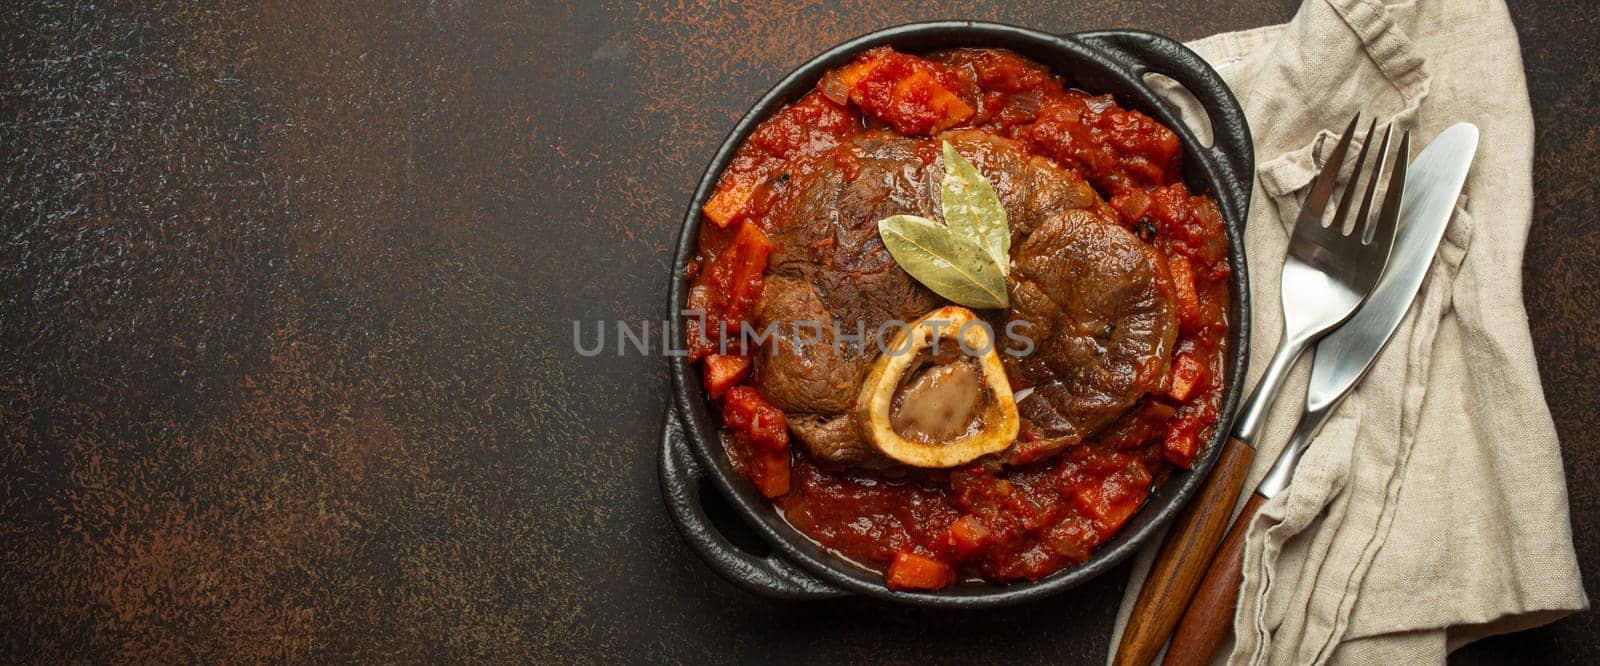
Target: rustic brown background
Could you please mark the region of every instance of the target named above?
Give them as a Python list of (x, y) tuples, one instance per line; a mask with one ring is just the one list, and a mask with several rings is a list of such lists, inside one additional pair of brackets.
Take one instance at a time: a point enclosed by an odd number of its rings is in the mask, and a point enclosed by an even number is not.
[[(1072, 593), (1024, 608), (958, 615), (854, 601), (787, 605), (747, 596), (716, 577), (675, 537), (657, 495), (654, 454), (668, 383), (663, 362), (638, 356), (585, 359), (571, 353), (571, 320), (660, 318), (669, 248), (691, 185), (726, 129), (769, 83), (813, 53), (867, 29), (926, 18), (988, 18), (1059, 31), (1134, 25), (1184, 38), (1288, 20), (1296, 3), (1118, 2), (866, 2), (679, 3), (646, 7), (610, 3), (444, 4), (310, 10), (282, 2), (208, 8), (150, 1), (114, 9), (63, 2), (8, 2), (0, 14), (0, 514), (0, 653), (31, 662), (68, 659), (462, 658), (734, 661), (739, 659), (969, 661), (990, 655), (1099, 664), (1124, 576), (1121, 570)], [(1600, 462), (1595, 332), (1600, 329), (1600, 232), (1595, 225), (1597, 10), (1589, 0), (1515, 5), (1538, 125), (1537, 204), (1524, 287), (1548, 394), (1565, 449), (1577, 537), (1589, 591), (1600, 589)], [(1467, 664), (1513, 658), (1584, 664), (1600, 656), (1600, 621), (1591, 613), (1466, 648), (1457, 658)]]

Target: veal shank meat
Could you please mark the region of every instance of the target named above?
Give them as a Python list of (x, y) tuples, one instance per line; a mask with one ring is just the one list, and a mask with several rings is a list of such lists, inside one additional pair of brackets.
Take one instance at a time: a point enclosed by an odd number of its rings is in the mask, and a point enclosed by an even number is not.
[[(1020, 320), (1015, 329), (1032, 339), (1033, 352), (1025, 358), (1004, 357), (1013, 387), (1035, 389), (1019, 403), (1026, 439), (1004, 455), (1012, 463), (1043, 459), (1103, 429), (1158, 384), (1166, 370), (1176, 330), (1163, 258), (1116, 223), (1116, 216), (1082, 177), (993, 134), (957, 130), (926, 140), (882, 132), (861, 134), (843, 145), (768, 216), (771, 236), (779, 245), (771, 256), (766, 286), (751, 318), (758, 331), (775, 325), (780, 334), (755, 355), (755, 384), (770, 401), (788, 414), (792, 433), (815, 460), (841, 465), (885, 468), (891, 464), (860, 439), (850, 413), (862, 380), (880, 350), (875, 335), (887, 321), (909, 322), (945, 303), (896, 264), (878, 237), (877, 221), (899, 213), (940, 219), (939, 188), (943, 172), (938, 146), (945, 139), (990, 181), (1005, 208), (1012, 234), (1011, 311), (986, 313), (998, 334), (1008, 320)], [(835, 331), (867, 333), (865, 343), (836, 341)], [(793, 334), (797, 321), (815, 341), (802, 345)], [(1014, 340), (1006, 350), (1022, 350)]]

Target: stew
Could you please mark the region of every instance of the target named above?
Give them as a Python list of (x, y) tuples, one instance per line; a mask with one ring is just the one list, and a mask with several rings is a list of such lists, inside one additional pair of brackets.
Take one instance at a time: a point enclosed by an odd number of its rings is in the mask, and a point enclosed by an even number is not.
[[(842, 558), (883, 573), (892, 589), (938, 589), (963, 581), (1034, 580), (1083, 561), (1123, 526), (1173, 468), (1189, 468), (1217, 426), (1228, 328), (1228, 249), (1221, 215), (1211, 197), (1191, 192), (1181, 178), (1182, 147), (1173, 131), (1106, 96), (1081, 90), (1041, 65), (1006, 50), (960, 49), (918, 56), (876, 48), (824, 76), (815, 89), (762, 123), (737, 152), (706, 205), (697, 258), (689, 265), (689, 307), (705, 314), (689, 321), (688, 344), (712, 400), (719, 400), (731, 462), (795, 527)], [(948, 468), (909, 467), (873, 445), (854, 403), (881, 349), (840, 349), (839, 340), (891, 321), (910, 321), (949, 303), (901, 271), (877, 234), (876, 220), (903, 212), (939, 219), (940, 146), (947, 143), (977, 168), (996, 191), (1010, 225), (1010, 308), (978, 315), (997, 328), (1012, 323), (1030, 349), (1003, 359), (1021, 428), (1005, 450)], [(957, 437), (984, 424), (967, 400), (1013, 399), (986, 390), (975, 360), (912, 363), (893, 401), (894, 431), (926, 441)], [(813, 345), (783, 338), (784, 326), (804, 319), (823, 325)], [(777, 338), (745, 335), (777, 323)]]

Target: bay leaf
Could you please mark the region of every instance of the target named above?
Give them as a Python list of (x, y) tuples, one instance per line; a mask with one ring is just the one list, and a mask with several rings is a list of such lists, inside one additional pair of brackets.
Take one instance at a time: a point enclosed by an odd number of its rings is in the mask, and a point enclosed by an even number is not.
[(953, 235), (972, 239), (982, 247), (999, 269), (1003, 277), (1009, 273), (1010, 233), (1005, 211), (992, 185), (970, 162), (957, 153), (947, 140), (942, 145), (944, 176), (941, 187), (941, 203), (946, 224)]
[(898, 264), (911, 275), (939, 295), (958, 304), (981, 309), (1005, 308), (1009, 304), (1004, 273), (990, 255), (988, 250), (971, 237), (955, 235), (947, 225), (917, 215), (895, 215), (879, 221), (878, 226), (881, 239)]
[(941, 187), (941, 205), (944, 223), (915, 215), (894, 215), (879, 221), (879, 234), (889, 252), (904, 270), (942, 297), (959, 304), (982, 309), (1004, 308), (1009, 305), (1006, 280), (1009, 270), (1009, 227), (1005, 212), (991, 183), (967, 160), (958, 154), (948, 142), (941, 142), (945, 171)]

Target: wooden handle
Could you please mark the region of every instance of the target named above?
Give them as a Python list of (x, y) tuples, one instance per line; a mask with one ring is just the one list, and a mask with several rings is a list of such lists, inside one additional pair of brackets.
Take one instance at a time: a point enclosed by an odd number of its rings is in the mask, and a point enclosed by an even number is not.
[(1252, 519), (1266, 500), (1262, 495), (1252, 493), (1235, 521), (1181, 620), (1174, 636), (1165, 661), (1166, 666), (1197, 666), (1210, 663), (1212, 655), (1232, 628), (1242, 577), (1242, 562), (1246, 534)]
[(1116, 666), (1146, 666), (1154, 661), (1188, 604), (1221, 540), (1250, 467), (1255, 452), (1252, 446), (1230, 437), (1206, 483), (1175, 521), (1154, 561), (1129, 618), (1113, 661)]

